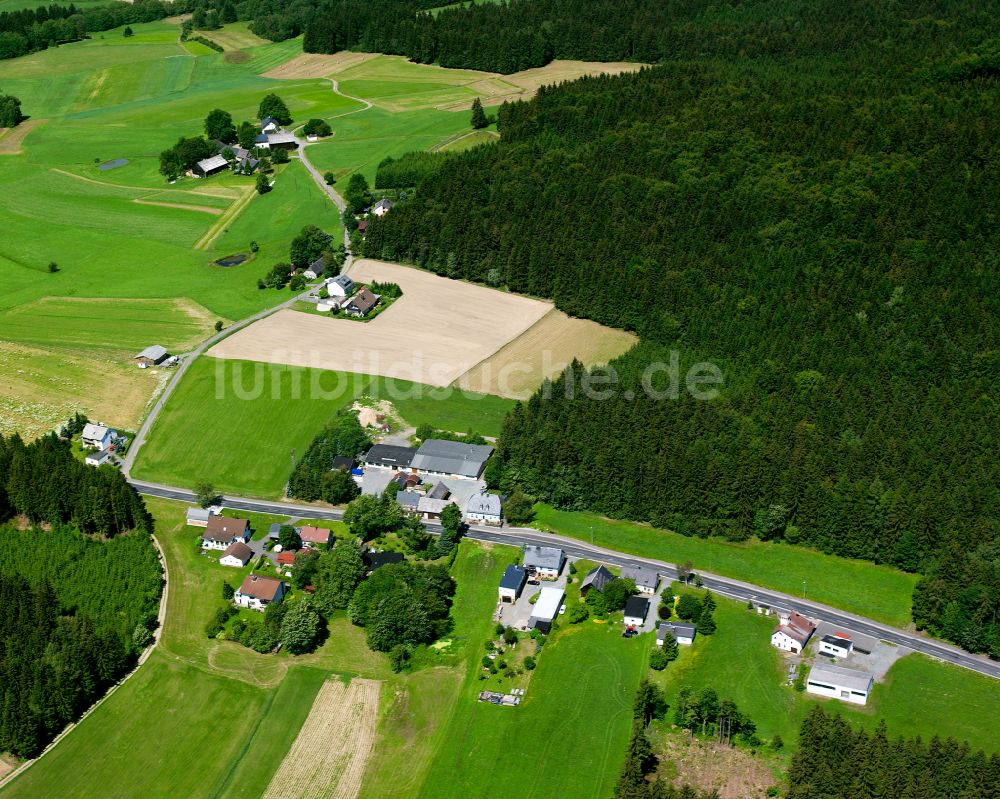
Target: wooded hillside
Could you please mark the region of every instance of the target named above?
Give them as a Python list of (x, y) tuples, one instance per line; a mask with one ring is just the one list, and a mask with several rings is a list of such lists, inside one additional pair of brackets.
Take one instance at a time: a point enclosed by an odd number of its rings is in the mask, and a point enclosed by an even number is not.
[[(549, 297), (570, 314), (637, 331), (645, 343), (615, 363), (624, 384), (611, 400), (568, 399), (561, 382), (547, 402), (538, 397), (512, 412), (505, 426), (492, 479), (507, 491), (518, 485), (551, 503), (666, 525), (688, 534), (783, 540), (930, 574), (916, 594), (917, 623), (977, 651), (1000, 652), (996, 614), (1000, 601), (1000, 473), (997, 392), (1000, 382), (1000, 277), (995, 203), (1000, 151), (993, 127), (1000, 111), (1000, 22), (973, 2), (885, 4), (827, 0), (820, 2), (748, 3), (707, 12), (701, 3), (672, 5), (677, 15), (661, 35), (675, 45), (676, 59), (636, 75), (590, 78), (543, 91), (532, 101), (500, 109), (501, 142), (446, 159), (409, 200), (369, 227), (366, 255), (415, 263), (439, 273)], [(642, 372), (652, 362), (670, 363), (671, 350), (680, 358), (681, 391), (677, 400), (653, 400), (642, 390)], [(719, 365), (726, 379), (715, 401), (696, 401), (682, 389), (685, 369), (703, 359)]]

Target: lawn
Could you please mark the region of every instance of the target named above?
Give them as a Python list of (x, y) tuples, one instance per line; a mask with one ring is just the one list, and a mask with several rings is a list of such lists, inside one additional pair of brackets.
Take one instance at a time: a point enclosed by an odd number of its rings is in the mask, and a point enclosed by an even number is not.
[(811, 707), (818, 704), (843, 715), (853, 722), (872, 730), (884, 718), (890, 736), (954, 737), (991, 752), (1000, 752), (1000, 723), (985, 723), (977, 708), (995, 707), (1000, 701), (1000, 682), (958, 667), (951, 666), (913, 652), (894, 663), (883, 681), (876, 684), (867, 706), (861, 707), (832, 700), (820, 700), (786, 685), (784, 658), (769, 644), (774, 621), (750, 611), (741, 603), (718, 596), (715, 617), (718, 629), (713, 636), (698, 636), (691, 647), (680, 647), (680, 657), (654, 678), (664, 686), (668, 703), (673, 706), (680, 687), (715, 689), (721, 699), (731, 699), (756, 722), (760, 736), (766, 740), (778, 733), (788, 747), (794, 748), (800, 722)]
[(609, 519), (585, 512), (564, 512), (542, 504), (536, 507), (536, 526), (620, 551), (676, 563), (690, 560), (695, 568), (800, 596), (886, 623), (905, 628), (911, 621), (910, 612), (912, 592), (919, 576), (863, 561), (840, 558), (809, 549), (771, 542), (736, 544), (721, 540), (690, 537), (640, 524)]
[(452, 387), (438, 389), (419, 385), (401, 379), (375, 378), (366, 390), (366, 394), (378, 398), (390, 399), (403, 420), (415, 427), (426, 423), (437, 429), (463, 433), (471, 430), (487, 436), (499, 436), (504, 417), (514, 407), (515, 401), (494, 395), (464, 392)]

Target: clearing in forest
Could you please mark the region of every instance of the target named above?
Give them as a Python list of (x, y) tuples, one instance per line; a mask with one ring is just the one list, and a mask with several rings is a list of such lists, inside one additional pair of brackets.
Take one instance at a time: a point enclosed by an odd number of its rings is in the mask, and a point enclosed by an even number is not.
[(312, 708), (295, 741), (263, 795), (265, 799), (314, 799), (319, 796), (334, 799), (353, 799), (358, 796), (366, 763), (372, 749), (378, 712), (380, 682), (373, 680), (353, 679), (348, 686), (338, 680), (325, 681), (318, 694)]
[(633, 333), (609, 328), (592, 321), (573, 318), (558, 310), (553, 310), (534, 325), (508, 344), (458, 378), (457, 384), (461, 389), (517, 399), (526, 399), (546, 379), (556, 376), (575, 358), (586, 366), (604, 364), (621, 355), (637, 343), (638, 339)]

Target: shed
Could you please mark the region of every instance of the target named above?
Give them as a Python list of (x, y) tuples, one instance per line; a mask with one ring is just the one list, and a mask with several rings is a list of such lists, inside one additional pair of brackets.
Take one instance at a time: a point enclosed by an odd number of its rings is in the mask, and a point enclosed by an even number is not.
[(220, 155), (216, 155), (209, 158), (198, 161), (193, 167), (192, 172), (197, 176), (204, 178), (228, 168), (229, 164), (227, 160)]
[(501, 579), (499, 586), (499, 601), (507, 603), (513, 603), (520, 597), (527, 579), (527, 571), (520, 566), (511, 563), (506, 569)]
[(283, 131), (267, 134), (267, 141), (270, 148), (295, 149), (298, 147), (298, 141), (294, 134)]
[(538, 600), (534, 604), (528, 624), (530, 628), (538, 629), (544, 633), (550, 632), (552, 622), (558, 614), (564, 595), (563, 589), (558, 587), (546, 587), (541, 590)]
[(817, 662), (810, 670), (806, 683), (806, 692), (863, 705), (865, 705), (875, 679), (869, 673), (821, 662)]
[(102, 449), (102, 450), (90, 452), (85, 456), (85, 461), (86, 465), (97, 467), (109, 462), (112, 454), (110, 449)]
[(159, 345), (151, 345), (136, 355), (134, 360), (139, 368), (145, 368), (158, 365), (169, 357), (168, 351), (163, 347)]
[(210, 517), (212, 515), (210, 509), (200, 508), (189, 508), (186, 512), (186, 524), (189, 526), (206, 527)]

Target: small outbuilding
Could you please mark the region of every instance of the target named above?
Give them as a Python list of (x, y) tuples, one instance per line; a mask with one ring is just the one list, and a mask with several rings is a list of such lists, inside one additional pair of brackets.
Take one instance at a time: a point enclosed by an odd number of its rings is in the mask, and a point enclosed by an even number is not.
[(533, 607), (528, 624), (529, 628), (538, 629), (545, 634), (550, 632), (552, 623), (556, 617), (562, 604), (564, 593), (563, 588), (553, 587), (544, 587), (541, 591), (538, 598)]
[(522, 592), (527, 580), (527, 573), (525, 569), (515, 564), (510, 564), (506, 569), (501, 579), (498, 590), (500, 602), (509, 603), (516, 602)]
[(221, 565), (239, 568), (243, 567), (250, 561), (253, 556), (253, 552), (250, 547), (241, 541), (236, 541), (228, 546), (219, 560)]
[(208, 523), (209, 519), (212, 514), (210, 509), (197, 507), (195, 508), (188, 508), (186, 512), (186, 526), (206, 527)]
[(656, 570), (645, 566), (624, 566), (621, 571), (621, 579), (630, 579), (634, 581), (638, 590), (642, 593), (649, 594), (655, 594), (659, 583), (659, 575)]
[(624, 623), (627, 628), (634, 628), (642, 626), (644, 624), (650, 608), (650, 602), (647, 598), (638, 596), (630, 596), (626, 602), (624, 613)]
[(86, 465), (91, 466), (98, 467), (111, 461), (111, 457), (112, 453), (110, 449), (104, 449), (87, 453), (85, 457), (85, 461)]
[(528, 572), (547, 579), (556, 579), (560, 574), (566, 559), (564, 551), (558, 548), (535, 545), (529, 545), (525, 547), (523, 563)]
[(198, 161), (192, 169), (193, 174), (198, 177), (205, 178), (229, 168), (229, 162), (221, 155), (216, 155), (209, 158)]
[(606, 585), (614, 579), (614, 574), (602, 564), (593, 569), (586, 575), (581, 583), (580, 590), (581, 597), (585, 597), (592, 588), (602, 593)]
[(165, 348), (159, 345), (151, 345), (135, 356), (135, 363), (140, 368), (147, 368), (158, 365), (169, 358), (169, 353)]
[(869, 673), (821, 662), (817, 662), (810, 670), (806, 683), (806, 692), (862, 705), (866, 704), (874, 682), (873, 676)]
[(255, 574), (251, 574), (246, 577), (238, 590), (234, 593), (234, 603), (238, 606), (263, 611), (272, 603), (276, 604), (282, 601), (287, 591), (287, 586), (283, 581), (273, 578)]

